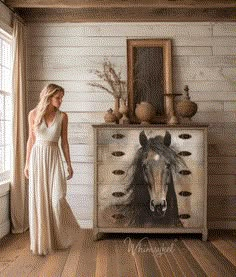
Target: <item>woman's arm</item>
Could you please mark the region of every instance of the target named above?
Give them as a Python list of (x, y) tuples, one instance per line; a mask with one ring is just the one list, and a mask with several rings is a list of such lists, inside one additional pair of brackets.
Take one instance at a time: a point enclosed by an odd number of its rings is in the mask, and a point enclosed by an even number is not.
[(35, 135), (33, 129), (34, 120), (35, 116), (35, 110), (31, 110), (28, 116), (29, 134), (29, 136), (27, 142), (27, 147), (26, 160), (24, 172), (26, 178), (29, 179), (29, 174), (28, 170), (29, 164), (29, 160), (32, 147), (34, 145), (35, 141)]
[(67, 178), (67, 180), (71, 179), (73, 176), (73, 170), (71, 165), (70, 154), (68, 139), (68, 117), (66, 113), (63, 113), (62, 125), (61, 136), (61, 145), (63, 152), (67, 165), (67, 169), (69, 174)]

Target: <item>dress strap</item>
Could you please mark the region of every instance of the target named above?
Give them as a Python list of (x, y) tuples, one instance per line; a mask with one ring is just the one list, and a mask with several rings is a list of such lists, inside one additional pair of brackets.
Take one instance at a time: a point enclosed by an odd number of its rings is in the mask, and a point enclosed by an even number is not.
[(60, 126), (62, 126), (63, 114), (63, 112), (61, 111), (59, 111), (58, 121), (59, 121)]
[(63, 116), (63, 112), (62, 111), (58, 111), (60, 112), (59, 116), (60, 115), (59, 117), (61, 122), (62, 122)]
[(61, 121), (63, 118), (63, 113), (64, 112), (60, 111)]

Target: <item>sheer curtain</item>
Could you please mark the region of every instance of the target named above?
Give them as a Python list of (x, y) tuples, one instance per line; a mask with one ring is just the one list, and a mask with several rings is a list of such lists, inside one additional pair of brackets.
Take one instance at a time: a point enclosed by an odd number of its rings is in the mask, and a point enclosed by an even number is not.
[(14, 233), (22, 233), (28, 229), (28, 183), (24, 176), (24, 168), (26, 149), (26, 134), (27, 124), (25, 106), (26, 101), (25, 97), (26, 91), (26, 28), (22, 22), (20, 22), (18, 18), (14, 17), (13, 22), (13, 164), (11, 184), (11, 192), (10, 196), (11, 202), (11, 220), (12, 226), (11, 231)]

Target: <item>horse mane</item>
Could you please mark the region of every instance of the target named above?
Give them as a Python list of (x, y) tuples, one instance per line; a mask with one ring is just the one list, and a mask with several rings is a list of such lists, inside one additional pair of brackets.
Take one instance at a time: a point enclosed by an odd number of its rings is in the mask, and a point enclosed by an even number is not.
[(176, 171), (181, 167), (186, 167), (186, 164), (184, 160), (178, 155), (176, 150), (171, 146), (166, 146), (164, 143), (163, 137), (161, 136), (157, 136), (153, 138), (150, 138), (148, 142), (150, 149), (151, 149), (161, 156), (163, 156), (173, 169)]
[(143, 219), (150, 215), (147, 207), (149, 207), (149, 194), (147, 186), (143, 185), (145, 181), (143, 176), (142, 169), (142, 146), (137, 152), (130, 166), (129, 167), (128, 172), (131, 171), (131, 183), (127, 184), (126, 191), (130, 195), (126, 201), (126, 205), (123, 205), (122, 212), (130, 221), (126, 223), (130, 226), (134, 225), (134, 226), (143, 224)]

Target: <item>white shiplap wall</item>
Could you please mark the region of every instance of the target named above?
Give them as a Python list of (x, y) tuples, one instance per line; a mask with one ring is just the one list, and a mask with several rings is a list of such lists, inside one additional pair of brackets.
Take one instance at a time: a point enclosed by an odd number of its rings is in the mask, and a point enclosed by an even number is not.
[(235, 208), (236, 177), (235, 173), (236, 155), (236, 143), (235, 139), (236, 129), (236, 86), (235, 82), (236, 70), (235, 66), (236, 56), (236, 23), (197, 23), (67, 23), (33, 24), (29, 25), (28, 40), (28, 111), (35, 106), (40, 91), (45, 84), (52, 82), (62, 85), (66, 91), (62, 108), (69, 116), (69, 136), (71, 152), (75, 175), (68, 185), (68, 200), (82, 227), (92, 227), (93, 191), (93, 160), (92, 131), (91, 124), (103, 122), (103, 115), (108, 108), (113, 107), (113, 98), (105, 92), (87, 85), (89, 81), (98, 80), (89, 70), (101, 67), (104, 57), (108, 57), (117, 67), (122, 69), (124, 79), (126, 79), (126, 38), (165, 38), (172, 39), (173, 51), (173, 78), (174, 92), (182, 92), (185, 84), (189, 85), (191, 99), (198, 103), (199, 111), (192, 120), (199, 122), (206, 122), (210, 124), (209, 135), (209, 192), (208, 203), (209, 227), (216, 227), (225, 228), (235, 226), (236, 215), (231, 211)]
[(12, 13), (4, 4), (0, 2), (0, 28), (9, 34), (12, 34)]

